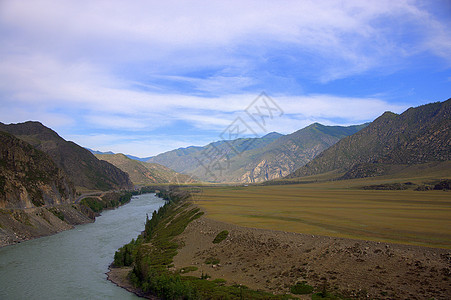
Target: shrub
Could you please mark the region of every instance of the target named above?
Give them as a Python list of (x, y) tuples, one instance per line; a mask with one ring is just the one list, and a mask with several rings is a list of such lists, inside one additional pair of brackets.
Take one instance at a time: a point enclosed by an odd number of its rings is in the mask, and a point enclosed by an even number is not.
[(304, 281), (303, 282), (299, 282), (294, 285), (290, 288), (290, 292), (294, 294), (299, 294), (297, 295), (306, 294), (311, 294), (313, 291), (313, 287), (309, 285)]
[(222, 231), (217, 235), (213, 241), (214, 245), (215, 244), (222, 242), (225, 238), (226, 239), (229, 233), (227, 230), (223, 230), (225, 231)]
[(210, 257), (206, 259), (205, 262), (206, 264), (210, 264), (214, 265), (219, 264), (220, 260), (216, 258), (212, 257)]

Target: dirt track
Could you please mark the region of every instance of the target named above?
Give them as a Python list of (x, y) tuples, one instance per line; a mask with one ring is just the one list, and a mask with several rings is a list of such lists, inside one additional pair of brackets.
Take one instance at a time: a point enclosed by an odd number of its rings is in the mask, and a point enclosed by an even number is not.
[[(288, 292), (291, 285), (304, 280), (321, 290), (326, 287), (327, 291), (339, 292), (346, 296), (362, 298), (395, 299), (451, 299), (451, 250), (422, 247), (318, 236), (241, 227), (212, 220), (205, 216), (190, 223), (179, 239), (183, 246), (173, 261), (177, 269), (188, 266), (197, 266), (199, 270), (186, 274), (198, 276), (205, 272), (213, 278), (223, 278), (230, 284), (236, 283), (245, 285), (251, 288), (265, 290), (277, 293)], [(216, 236), (222, 229), (230, 232), (227, 239), (218, 244), (211, 243)], [(219, 259), (220, 263), (216, 265), (205, 264), (205, 260), (211, 257)]]

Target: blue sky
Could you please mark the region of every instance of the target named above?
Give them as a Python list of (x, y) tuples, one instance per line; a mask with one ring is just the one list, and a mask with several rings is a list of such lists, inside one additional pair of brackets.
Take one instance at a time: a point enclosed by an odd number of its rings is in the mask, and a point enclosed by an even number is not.
[[(451, 98), (451, 1), (142, 1), (5, 1), (0, 1), (0, 122), (9, 123), (37, 120), (57, 131), (60, 135), (81, 145), (103, 151), (121, 152), (143, 157), (180, 147), (205, 144), (220, 139), (221, 134), (239, 117), (260, 136), (268, 132), (290, 133), (315, 122), (331, 125), (349, 125), (371, 121), (387, 110), (399, 113), (410, 107)], [(283, 111), (266, 120), (264, 128), (258, 127), (244, 110), (264, 91)]]

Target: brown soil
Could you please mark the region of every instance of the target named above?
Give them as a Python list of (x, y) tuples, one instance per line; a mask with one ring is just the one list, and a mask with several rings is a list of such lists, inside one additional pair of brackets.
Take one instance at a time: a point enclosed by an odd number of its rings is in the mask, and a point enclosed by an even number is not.
[[(320, 291), (324, 289), (331, 292), (337, 292), (349, 297), (388, 299), (451, 299), (451, 254), (449, 250), (432, 248), (318, 236), (241, 227), (216, 221), (205, 216), (190, 223), (179, 239), (183, 246), (174, 259), (174, 264), (177, 269), (189, 266), (196, 266), (199, 270), (186, 274), (196, 276), (207, 273), (212, 279), (223, 278), (230, 284), (243, 284), (251, 288), (278, 293), (289, 292), (289, 287), (299, 281), (306, 281)], [(229, 230), (229, 236), (219, 244), (212, 244), (213, 238), (223, 230)], [(205, 260), (211, 257), (219, 259), (220, 263), (215, 265), (205, 264)]]

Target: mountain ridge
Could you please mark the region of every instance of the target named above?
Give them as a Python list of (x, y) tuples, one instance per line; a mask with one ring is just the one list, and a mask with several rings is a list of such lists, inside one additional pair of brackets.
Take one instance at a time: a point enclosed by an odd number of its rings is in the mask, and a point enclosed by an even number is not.
[(127, 174), (109, 163), (105, 161), (100, 161), (89, 151), (73, 142), (65, 140), (54, 131), (39, 122), (31, 121), (27, 122), (7, 125), (0, 122), (0, 130), (7, 132), (28, 143), (37, 149), (48, 154), (56, 164), (59, 167), (66, 173), (68, 177), (75, 185), (77, 189), (81, 188), (95, 190), (131, 189), (133, 186)]
[(344, 179), (374, 176), (384, 173), (384, 166), (403, 164), (409, 165), (437, 161), (451, 160), (451, 154), (449, 150), (451, 146), (450, 126), (451, 122), (451, 98), (443, 102), (435, 102), (408, 109), (400, 115), (390, 112), (386, 112), (376, 119), (365, 128), (351, 136), (345, 138), (319, 155), (309, 163), (290, 174), (287, 178), (292, 178), (316, 175), (333, 171), (345, 173)]
[(341, 138), (356, 132), (367, 124), (347, 126), (330, 126), (314, 123), (293, 133), (286, 135), (272, 132), (260, 138), (248, 139), (239, 139), (228, 141), (216, 141), (202, 147), (194, 146), (172, 150), (155, 156), (147, 161), (159, 163), (184, 174), (191, 174), (202, 180), (217, 182), (240, 182), (244, 183), (259, 182), (282, 177), (288, 175), (298, 167), (304, 164), (335, 143)]
[(98, 159), (107, 161), (128, 174), (134, 185), (149, 185), (158, 183), (183, 182), (190, 182), (194, 181), (189, 177), (191, 176), (178, 173), (162, 165), (155, 163), (149, 163), (129, 158), (126, 154), (118, 153), (116, 154), (94, 154)]

